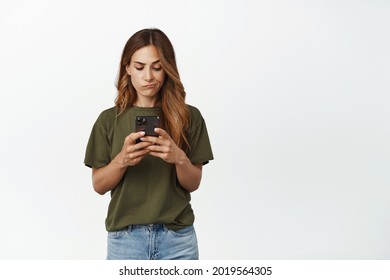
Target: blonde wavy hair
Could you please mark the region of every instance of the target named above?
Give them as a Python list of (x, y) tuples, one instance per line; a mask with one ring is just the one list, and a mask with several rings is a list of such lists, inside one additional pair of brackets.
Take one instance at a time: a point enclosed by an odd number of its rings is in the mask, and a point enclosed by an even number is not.
[(119, 115), (134, 104), (137, 98), (137, 94), (126, 71), (126, 66), (130, 64), (133, 53), (144, 47), (151, 45), (155, 46), (158, 51), (162, 68), (165, 73), (165, 79), (158, 95), (161, 108), (161, 126), (171, 137), (176, 144), (185, 151), (190, 148), (187, 133), (190, 122), (190, 114), (189, 109), (185, 102), (186, 93), (180, 79), (176, 62), (174, 49), (168, 37), (159, 29), (151, 28), (153, 29), (144, 29), (137, 32), (129, 38), (124, 48), (121, 59), (119, 73), (116, 85), (118, 92), (115, 102)]

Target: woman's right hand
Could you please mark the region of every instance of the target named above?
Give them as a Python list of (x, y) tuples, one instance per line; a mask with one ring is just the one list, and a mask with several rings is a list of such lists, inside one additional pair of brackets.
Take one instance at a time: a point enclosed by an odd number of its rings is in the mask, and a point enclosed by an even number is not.
[(136, 132), (132, 133), (125, 138), (123, 146), (121, 150), (113, 160), (106, 166), (97, 169), (92, 167), (92, 174), (93, 186), (96, 192), (102, 195), (116, 187), (125, 173), (128, 166), (133, 166), (138, 164), (144, 157), (144, 156), (150, 152), (149, 150), (144, 148), (154, 144), (148, 142), (144, 142), (136, 143), (139, 138), (144, 136), (145, 132)]
[(142, 142), (137, 143), (137, 140), (145, 135), (145, 132), (141, 131), (132, 133), (125, 138), (123, 146), (120, 153), (115, 157), (115, 161), (116, 161), (123, 167), (133, 166), (138, 164), (144, 157), (144, 156), (151, 151), (144, 149), (153, 144), (149, 142)]

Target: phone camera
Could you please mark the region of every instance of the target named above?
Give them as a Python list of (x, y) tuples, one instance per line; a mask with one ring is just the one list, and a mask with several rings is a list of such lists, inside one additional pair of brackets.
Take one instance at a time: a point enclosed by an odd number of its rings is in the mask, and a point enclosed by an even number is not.
[(141, 117), (137, 117), (137, 124), (138, 126), (142, 126), (146, 125), (146, 118)]

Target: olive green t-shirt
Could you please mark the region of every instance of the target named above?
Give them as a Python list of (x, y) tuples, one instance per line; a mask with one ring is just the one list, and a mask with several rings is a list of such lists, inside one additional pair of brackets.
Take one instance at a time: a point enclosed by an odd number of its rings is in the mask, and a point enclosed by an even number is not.
[[(128, 167), (120, 182), (111, 192), (111, 198), (106, 219), (106, 231), (116, 231), (135, 224), (164, 224), (172, 230), (177, 230), (193, 224), (194, 220), (194, 214), (190, 204), (191, 196), (178, 182), (175, 166), (153, 156), (146, 155), (138, 165)], [(135, 130), (135, 116), (155, 116), (160, 115), (160, 107), (146, 108), (132, 106), (117, 117), (117, 111), (115, 107), (106, 110), (101, 113), (93, 126), (86, 150), (84, 164), (89, 167), (99, 168), (108, 165), (116, 155), (120, 152), (126, 137)], [(190, 112), (190, 128), (188, 132), (188, 139), (191, 146), (187, 156), (193, 164), (206, 164), (213, 156), (205, 122), (198, 108), (188, 105)]]

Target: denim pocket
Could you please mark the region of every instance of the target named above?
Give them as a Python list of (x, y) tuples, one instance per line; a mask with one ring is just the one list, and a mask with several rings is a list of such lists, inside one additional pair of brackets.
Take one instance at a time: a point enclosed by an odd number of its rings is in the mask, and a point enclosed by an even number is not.
[(113, 239), (117, 239), (123, 237), (125, 234), (127, 230), (127, 228), (124, 229), (116, 231), (112, 231), (108, 232), (108, 237)]
[(194, 232), (194, 226), (191, 225), (191, 226), (186, 227), (182, 229), (176, 231), (168, 229), (168, 230), (173, 236), (180, 237), (184, 237), (191, 236)]

